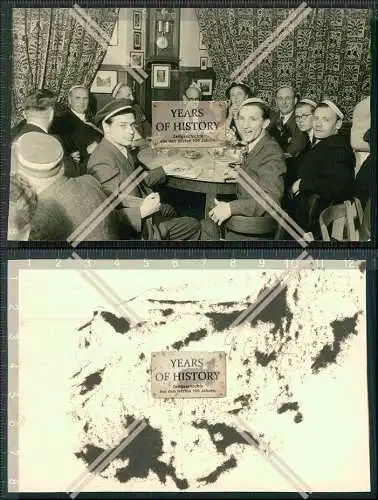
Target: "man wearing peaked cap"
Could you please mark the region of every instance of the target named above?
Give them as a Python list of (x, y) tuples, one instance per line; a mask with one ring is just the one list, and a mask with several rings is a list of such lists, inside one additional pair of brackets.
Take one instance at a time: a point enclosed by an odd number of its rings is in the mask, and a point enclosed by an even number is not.
[(79, 173), (86, 173), (86, 165), (90, 155), (102, 138), (102, 134), (101, 130), (97, 128), (93, 122), (89, 112), (89, 93), (88, 88), (83, 85), (75, 85), (69, 89), (67, 99), (68, 109), (62, 114), (55, 118), (51, 128), (52, 133), (60, 137), (66, 153), (72, 157), (77, 166)]
[(149, 172), (144, 180), (138, 183), (127, 195), (123, 195), (123, 185), (136, 168), (136, 164), (130, 150), (135, 134), (135, 114), (130, 100), (122, 98), (108, 102), (96, 115), (95, 120), (97, 125), (103, 127), (104, 137), (91, 156), (88, 163), (88, 171), (100, 184), (104, 192), (107, 196), (118, 194), (121, 200), (119, 208), (125, 216), (125, 239), (142, 237), (146, 239), (173, 239), (177, 240), (200, 239), (200, 226), (198, 221), (189, 217), (175, 218), (175, 210), (168, 205), (161, 204), (159, 194), (150, 189), (166, 181), (166, 173), (163, 167), (159, 167)]
[[(29, 182), (36, 192), (38, 197), (37, 209), (31, 225), (30, 240), (65, 241), (85, 221), (90, 218), (91, 214), (107, 199), (100, 186), (91, 176), (87, 175), (75, 178), (67, 178), (64, 173), (63, 156), (63, 149), (59, 140), (52, 136), (37, 132), (30, 132), (23, 135), (16, 141), (14, 150), (16, 162), (12, 167), (12, 171), (24, 177)], [(115, 229), (115, 221), (113, 216), (107, 216), (102, 221), (98, 218), (89, 232), (81, 238), (79, 233), (78, 240), (105, 241), (118, 238)]]
[(295, 206), (294, 217), (298, 223), (306, 232), (311, 231), (316, 239), (320, 236), (320, 229), (318, 221), (320, 212), (325, 208), (331, 205), (341, 203), (353, 197), (354, 191), (354, 178), (355, 156), (347, 137), (338, 133), (342, 125), (343, 113), (335, 103), (329, 100), (324, 100), (315, 107), (313, 118), (313, 128), (315, 141), (311, 149), (304, 154), (300, 161), (298, 172), (298, 179), (291, 188)]

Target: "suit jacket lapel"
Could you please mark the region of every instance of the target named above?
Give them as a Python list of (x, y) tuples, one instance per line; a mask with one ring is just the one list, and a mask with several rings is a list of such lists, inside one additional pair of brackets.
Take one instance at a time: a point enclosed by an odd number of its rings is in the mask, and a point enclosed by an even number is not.
[(92, 122), (88, 121), (87, 120), (87, 116), (85, 115), (86, 116), (86, 120), (85, 122), (80, 119), (70, 108), (69, 110), (69, 114), (70, 112), (71, 117), (76, 123), (77, 126), (81, 125), (82, 126), (87, 126), (95, 130), (103, 135), (103, 131), (95, 126)]
[(260, 139), (250, 152), (248, 153), (247, 158), (247, 162), (251, 159), (258, 155), (265, 144), (267, 140), (267, 135), (266, 137), (267, 132), (265, 132), (265, 135), (261, 138)]
[[(126, 173), (126, 178), (132, 174), (134, 170), (134, 164), (131, 157), (129, 151), (127, 158), (118, 147), (106, 139), (104, 137), (103, 142), (106, 148), (116, 157), (117, 166), (120, 171), (123, 165), (124, 167), (123, 169)], [(144, 187), (144, 181), (141, 181), (136, 187), (130, 194), (134, 194), (135, 190), (140, 197), (144, 197), (145, 192)], [(124, 179), (119, 183), (123, 183), (125, 179)]]

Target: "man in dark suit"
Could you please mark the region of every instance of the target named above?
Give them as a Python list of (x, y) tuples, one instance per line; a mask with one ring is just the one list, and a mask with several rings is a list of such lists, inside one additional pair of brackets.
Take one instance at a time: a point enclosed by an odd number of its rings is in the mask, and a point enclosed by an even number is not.
[[(21, 136), (17, 141), (17, 161), (12, 170), (26, 178), (36, 192), (38, 199), (36, 211), (32, 220), (29, 239), (34, 240), (62, 241), (69, 240), (73, 242), (88, 241), (107, 241), (117, 239), (116, 225), (118, 221), (112, 213), (104, 217), (98, 216), (92, 219), (94, 213), (102, 205), (106, 206), (106, 197), (98, 183), (94, 178), (88, 175), (84, 175), (77, 178), (67, 178), (64, 173), (63, 158), (63, 148), (58, 139), (50, 135), (37, 132), (29, 132)], [(83, 225), (82, 230), (78, 228)], [(77, 231), (76, 235), (71, 237)]]
[[(96, 114), (96, 122), (103, 127), (104, 137), (90, 157), (88, 163), (88, 172), (100, 183), (105, 194), (109, 196), (117, 192), (121, 197), (120, 187), (136, 168), (130, 149), (135, 133), (135, 116), (131, 101), (126, 99), (118, 99), (109, 102)], [(198, 220), (188, 217), (174, 218), (175, 212), (173, 208), (167, 205), (161, 204), (159, 194), (152, 191), (152, 187), (165, 182), (168, 171), (167, 167), (160, 167), (149, 172), (146, 178), (135, 187), (120, 203), (129, 223), (125, 231), (125, 239), (128, 237), (135, 238), (141, 235), (146, 239), (198, 240), (200, 236), (200, 225)]]
[[(283, 195), (284, 185), (283, 176), (286, 170), (285, 162), (282, 150), (275, 140), (266, 131), (269, 124), (269, 108), (263, 101), (257, 98), (249, 98), (242, 103), (238, 117), (239, 128), (243, 141), (248, 147), (247, 157), (242, 168), (247, 176), (257, 183), (268, 199), (280, 204)], [(238, 240), (271, 237), (269, 233), (274, 232), (276, 225), (274, 220), (259, 203), (251, 193), (238, 184), (237, 189), (237, 199), (228, 203), (216, 201), (216, 207), (209, 212), (210, 217), (218, 226), (226, 222), (226, 239)], [(237, 179), (238, 175), (229, 171), (226, 175)], [(252, 230), (255, 223), (256, 231)], [(246, 232), (249, 226), (250, 233)], [(227, 226), (232, 227), (230, 231)]]
[(338, 133), (342, 125), (343, 114), (336, 104), (328, 100), (324, 100), (315, 107), (313, 118), (313, 128), (315, 141), (310, 150), (304, 154), (300, 162), (298, 172), (299, 179), (291, 186), (291, 192), (294, 199), (294, 217), (298, 224), (307, 232), (311, 231), (316, 239), (320, 236), (320, 231), (318, 219), (321, 211), (331, 205), (340, 203), (353, 197), (354, 191), (354, 179), (355, 157), (354, 153), (347, 138)]
[(295, 158), (302, 152), (306, 144), (306, 138), (303, 132), (298, 129), (295, 118), (294, 112), (297, 101), (294, 89), (289, 86), (284, 86), (279, 88), (276, 94), (276, 103), (279, 113), (273, 117), (271, 122), (268, 128), (268, 132), (275, 138), (282, 149), (288, 156)]
[(68, 109), (62, 115), (55, 118), (52, 127), (52, 133), (60, 137), (64, 146), (65, 152), (71, 156), (76, 164), (81, 174), (86, 173), (86, 168), (89, 156), (103, 137), (102, 131), (91, 121), (88, 111), (89, 99), (89, 93), (87, 88), (81, 85), (76, 85), (69, 90), (67, 99), (68, 101)]
[(23, 104), (23, 111), (25, 119), (11, 129), (11, 141), (13, 142), (22, 135), (28, 132), (34, 131), (48, 134), (54, 117), (55, 96), (52, 92), (46, 89), (38, 90), (26, 98)]
[(285, 178), (285, 191), (291, 186), (295, 179), (298, 166), (296, 160), (306, 147), (308, 140), (306, 136), (298, 127), (295, 118), (295, 107), (298, 101), (294, 90), (291, 86), (283, 86), (277, 90), (276, 97), (276, 105), (278, 109), (278, 113), (274, 115), (268, 129), (271, 136), (274, 137), (282, 149), (286, 157), (287, 171)]

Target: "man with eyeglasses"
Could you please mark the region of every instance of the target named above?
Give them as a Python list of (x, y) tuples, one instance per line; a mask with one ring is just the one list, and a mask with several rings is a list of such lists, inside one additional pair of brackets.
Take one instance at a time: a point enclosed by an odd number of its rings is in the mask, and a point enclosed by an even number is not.
[(313, 113), (316, 107), (316, 103), (310, 99), (304, 98), (296, 104), (295, 113), (295, 119), (298, 129), (306, 135), (306, 140), (308, 137), (308, 141), (306, 141), (306, 146), (305, 150), (308, 150), (312, 144), (314, 140), (313, 125)]
[(345, 115), (334, 102), (326, 99), (317, 105), (314, 111), (313, 120), (314, 141), (311, 147), (301, 158), (298, 171), (298, 178), (291, 188), (291, 192), (295, 206), (294, 217), (297, 222), (306, 232), (311, 231), (316, 239), (320, 237), (319, 215), (322, 210), (334, 204), (338, 204), (352, 198), (354, 193), (354, 178), (355, 156), (347, 138), (339, 132)]

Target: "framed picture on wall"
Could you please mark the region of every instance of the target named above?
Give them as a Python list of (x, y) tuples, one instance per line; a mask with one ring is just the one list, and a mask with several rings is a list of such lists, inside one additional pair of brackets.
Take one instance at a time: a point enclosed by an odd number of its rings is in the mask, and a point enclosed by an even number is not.
[(133, 11), (133, 29), (136, 30), (141, 30), (142, 26), (142, 11)]
[(134, 51), (130, 52), (130, 66), (133, 67), (143, 68), (144, 60), (144, 53), (142, 52), (132, 52)]
[(208, 57), (200, 57), (200, 69), (202, 70), (206, 70), (208, 66)]
[(207, 48), (204, 42), (203, 37), (203, 35), (200, 31), (199, 36), (199, 49), (203, 50), (207, 49)]
[(141, 32), (139, 31), (135, 31), (133, 34), (133, 48), (136, 50), (140, 50), (141, 48)]
[(117, 71), (100, 70), (97, 73), (90, 89), (91, 93), (111, 94), (114, 88), (117, 84), (118, 77)]
[(152, 88), (170, 88), (170, 65), (163, 65), (153, 64), (152, 67), (152, 73), (151, 84)]
[(212, 79), (199, 79), (198, 81), (197, 79), (197, 84), (200, 86), (202, 95), (207, 96), (211, 96), (212, 94), (213, 87), (213, 83)]

